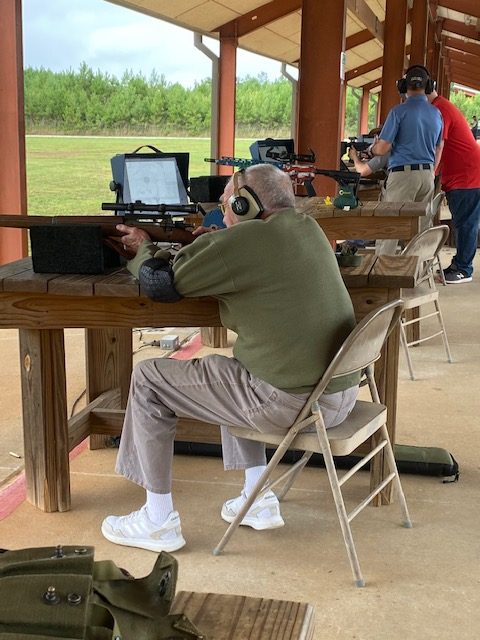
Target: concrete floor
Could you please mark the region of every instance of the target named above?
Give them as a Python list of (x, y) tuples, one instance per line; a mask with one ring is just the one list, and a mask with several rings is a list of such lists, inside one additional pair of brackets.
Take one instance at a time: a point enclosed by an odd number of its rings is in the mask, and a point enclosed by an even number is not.
[[(445, 485), (438, 477), (403, 474), (402, 480), (415, 528), (408, 530), (401, 528), (398, 505), (367, 509), (354, 521), (353, 530), (366, 585), (362, 590), (354, 586), (324, 469), (310, 468), (305, 470), (281, 508), (287, 525), (279, 530), (260, 532), (241, 527), (219, 558), (210, 553), (226, 528), (218, 513), (224, 499), (238, 495), (243, 480), (240, 473), (224, 473), (220, 459), (176, 456), (174, 467), (174, 497), (188, 545), (175, 554), (179, 562), (178, 590), (239, 594), (312, 603), (316, 609), (316, 639), (369, 640), (477, 639), (480, 622), (480, 493), (479, 431), (480, 345), (477, 313), (480, 301), (480, 275), (469, 285), (441, 287), (441, 302), (455, 363), (448, 365), (439, 337), (412, 351), (418, 381), (408, 379), (405, 358), (401, 356), (398, 408), (398, 443), (442, 447), (451, 452), (460, 464), (460, 482)], [(143, 504), (143, 490), (114, 475), (115, 449), (85, 450), (71, 462), (72, 511), (46, 515), (25, 501), (0, 522), (0, 548), (12, 548), (64, 544), (94, 544), (98, 559), (110, 558), (137, 577), (149, 573), (155, 558), (154, 553), (112, 545), (101, 537), (100, 524), (105, 515), (127, 513)], [(16, 331), (0, 331), (2, 355), (0, 410), (0, 469), (4, 482), (21, 467), (22, 460), (8, 453), (22, 454), (19, 376)], [(67, 331), (67, 358), (70, 408), (84, 388), (83, 332)], [(366, 493), (368, 473), (358, 474), (346, 493), (353, 498)], [(159, 353), (143, 348), (136, 358)], [(447, 265), (452, 249), (446, 249), (441, 260)], [(480, 274), (480, 259), (477, 255), (476, 269)]]

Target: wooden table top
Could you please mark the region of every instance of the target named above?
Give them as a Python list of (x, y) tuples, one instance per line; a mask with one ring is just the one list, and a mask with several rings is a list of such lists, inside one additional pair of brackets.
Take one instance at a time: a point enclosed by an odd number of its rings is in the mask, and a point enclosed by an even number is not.
[(322, 197), (300, 198), (297, 203), (297, 207), (298, 211), (310, 215), (316, 219), (322, 218), (343, 217), (417, 217), (427, 216), (429, 209), (429, 202), (386, 202), (370, 201), (364, 202), (354, 209), (348, 210), (340, 209), (336, 208), (332, 205), (325, 205)]
[[(0, 292), (35, 293), (64, 296), (97, 297), (112, 297), (131, 298), (142, 297), (137, 280), (124, 268), (115, 269), (106, 274), (92, 275), (71, 274), (67, 275), (33, 273), (31, 258), (26, 258), (0, 267)], [(366, 254), (362, 256), (361, 265), (354, 267), (342, 267), (341, 272), (347, 288), (369, 287), (408, 288), (415, 286), (418, 268), (418, 258), (414, 256), (394, 256)]]

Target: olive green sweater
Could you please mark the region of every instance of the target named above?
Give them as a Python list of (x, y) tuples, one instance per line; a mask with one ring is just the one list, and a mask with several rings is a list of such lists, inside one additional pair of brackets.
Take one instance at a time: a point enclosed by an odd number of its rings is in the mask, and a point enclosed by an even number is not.
[[(184, 297), (213, 296), (218, 299), (222, 324), (238, 334), (233, 353), (235, 357), (254, 375), (285, 391), (299, 393), (311, 391), (322, 375), (339, 347), (355, 325), (353, 306), (340, 274), (334, 254), (323, 232), (315, 220), (292, 209), (282, 209), (264, 219), (244, 221), (229, 228), (201, 235), (179, 251), (173, 263), (174, 283), (177, 290)], [(153, 256), (162, 254), (155, 245), (145, 242), (140, 248), (135, 259), (129, 262), (128, 267), (137, 278), (142, 263)], [(327, 391), (333, 393), (358, 384), (359, 376), (355, 374), (332, 380)]]

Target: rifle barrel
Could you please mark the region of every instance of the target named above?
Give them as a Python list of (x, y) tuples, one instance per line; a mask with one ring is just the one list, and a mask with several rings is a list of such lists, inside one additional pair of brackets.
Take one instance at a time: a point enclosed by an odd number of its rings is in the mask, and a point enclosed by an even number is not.
[(84, 215), (60, 216), (0, 215), (0, 227), (20, 228), (27, 229), (37, 226), (64, 225), (97, 225), (101, 227), (104, 236), (120, 236), (125, 235), (116, 229), (117, 224), (124, 224), (144, 230), (150, 236), (152, 240), (184, 244), (190, 244), (196, 238), (185, 226), (164, 218), (160, 220), (155, 215), (129, 214), (125, 216), (117, 215), (98, 215), (94, 216)]

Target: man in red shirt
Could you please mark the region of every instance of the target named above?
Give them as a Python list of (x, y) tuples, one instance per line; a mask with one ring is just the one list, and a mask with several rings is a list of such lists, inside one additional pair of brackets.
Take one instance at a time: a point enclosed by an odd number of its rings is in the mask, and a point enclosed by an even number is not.
[(441, 112), (444, 123), (443, 135), (444, 145), (440, 168), (442, 188), (445, 192), (453, 223), (456, 243), (456, 254), (452, 260), (452, 264), (444, 270), (445, 279), (448, 284), (472, 282), (473, 260), (476, 252), (480, 215), (480, 146), (473, 137), (468, 123), (461, 111), (445, 98), (438, 95), (435, 89), (426, 97)]

